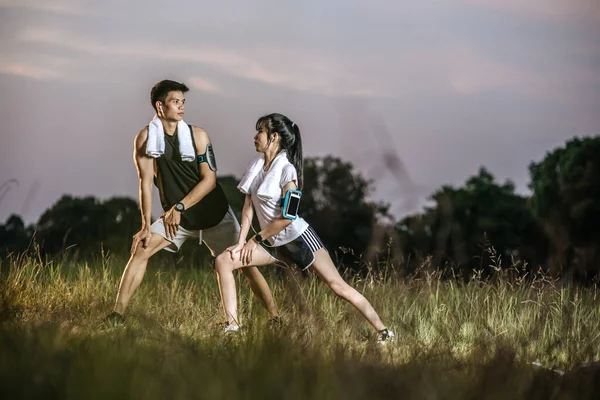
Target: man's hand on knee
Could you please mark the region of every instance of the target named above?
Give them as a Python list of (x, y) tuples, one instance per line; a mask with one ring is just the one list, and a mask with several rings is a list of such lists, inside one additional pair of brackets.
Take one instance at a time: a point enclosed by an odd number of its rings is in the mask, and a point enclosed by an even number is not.
[(135, 254), (137, 247), (141, 244), (144, 249), (147, 248), (150, 241), (151, 235), (151, 233), (149, 229), (143, 229), (134, 235), (131, 250), (131, 254)]

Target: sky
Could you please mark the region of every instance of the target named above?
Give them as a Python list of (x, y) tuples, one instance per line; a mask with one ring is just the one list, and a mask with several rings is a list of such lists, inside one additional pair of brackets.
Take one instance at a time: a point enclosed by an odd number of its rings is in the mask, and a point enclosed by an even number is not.
[[(600, 2), (596, 0), (410, 0), (401, 2), (378, 0), (233, 1), (79, 0), (0, 0), (0, 120), (2, 124), (0, 155), (0, 224), (12, 214), (20, 214), (27, 223), (35, 223), (41, 214), (64, 194), (99, 197), (126, 196), (138, 198), (138, 181), (132, 158), (134, 135), (154, 117), (149, 98), (150, 88), (162, 78), (188, 83), (185, 121), (207, 129), (217, 155), (219, 174), (240, 176), (255, 154), (252, 142), (256, 118), (270, 112), (283, 112), (301, 127), (305, 157), (332, 155), (351, 162), (364, 177), (374, 180), (372, 198), (390, 203), (396, 216), (418, 211), (433, 191), (445, 184), (461, 185), (483, 165), (501, 182), (511, 179), (520, 193), (528, 194), (528, 165), (574, 136), (600, 135)], [(153, 215), (161, 213), (155, 189)]]

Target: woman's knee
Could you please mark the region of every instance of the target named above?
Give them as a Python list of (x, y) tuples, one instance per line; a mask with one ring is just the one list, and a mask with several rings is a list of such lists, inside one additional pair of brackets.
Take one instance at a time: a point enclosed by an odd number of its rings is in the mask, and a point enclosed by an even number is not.
[(233, 262), (229, 253), (229, 252), (225, 251), (216, 257), (215, 262), (215, 268), (218, 274), (219, 273), (220, 273), (233, 270)]

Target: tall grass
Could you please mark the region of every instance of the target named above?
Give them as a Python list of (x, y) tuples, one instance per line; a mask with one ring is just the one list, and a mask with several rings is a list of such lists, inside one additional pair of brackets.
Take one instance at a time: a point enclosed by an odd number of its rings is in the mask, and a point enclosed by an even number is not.
[(242, 334), (222, 335), (222, 312), (213, 268), (187, 269), (151, 261), (145, 279), (131, 301), (125, 326), (105, 327), (101, 321), (111, 310), (125, 260), (104, 254), (92, 263), (75, 263), (65, 257), (49, 260), (31, 256), (12, 257), (0, 263), (0, 398), (110, 398), (171, 399), (270, 398), (294, 399), (317, 398), (412, 398), (417, 399), (500, 398), (592, 398), (599, 388), (600, 375), (591, 367), (600, 357), (600, 294), (596, 287), (583, 288), (554, 281), (541, 274), (529, 276), (517, 266), (484, 279), (476, 273), (468, 282), (458, 279), (442, 279), (442, 274), (426, 268), (407, 279), (389, 269), (347, 279), (370, 300), (397, 337), (396, 342), (382, 348), (375, 343), (372, 329), (354, 309), (333, 295), (314, 275), (303, 276), (289, 271), (284, 278), (273, 269), (263, 268), (285, 322), (280, 330), (271, 329), (266, 314), (238, 273), (240, 308), (244, 329)]

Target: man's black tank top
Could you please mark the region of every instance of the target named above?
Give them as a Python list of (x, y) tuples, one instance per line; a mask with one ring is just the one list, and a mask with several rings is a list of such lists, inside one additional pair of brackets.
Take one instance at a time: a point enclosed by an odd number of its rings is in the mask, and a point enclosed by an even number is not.
[[(179, 149), (178, 133), (171, 136), (165, 133), (165, 150), (163, 155), (155, 159), (156, 167), (156, 174), (154, 181), (159, 191), (161, 203), (164, 211), (171, 209), (173, 205), (180, 201), (201, 181), (199, 162), (195, 159), (189, 162), (182, 161)], [(228, 201), (221, 186), (217, 183), (215, 188), (210, 192), (199, 202), (182, 213), (180, 225), (184, 228), (190, 230), (197, 230), (206, 229), (217, 225), (223, 218), (228, 210)], [(196, 148), (195, 139), (192, 133), (192, 143), (195, 150)], [(192, 126), (189, 131), (192, 132)]]

